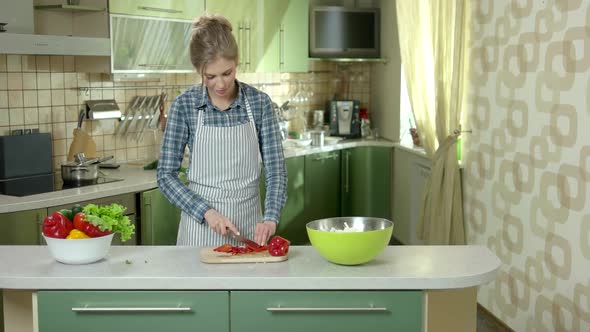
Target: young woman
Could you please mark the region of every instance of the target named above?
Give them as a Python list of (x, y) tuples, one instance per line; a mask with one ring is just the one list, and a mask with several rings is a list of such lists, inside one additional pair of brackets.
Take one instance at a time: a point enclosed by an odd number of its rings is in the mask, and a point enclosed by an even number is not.
[[(175, 99), (169, 112), (163, 140), (157, 174), (160, 190), (175, 205), (181, 208), (182, 212), (176, 245), (205, 246), (216, 246), (226, 243), (239, 244), (227, 236), (229, 232), (238, 233), (263, 245), (275, 232), (279, 217), (286, 200), (286, 172), (279, 128), (270, 99), (268, 95), (236, 79), (236, 71), (238, 64), (238, 49), (229, 21), (220, 15), (205, 15), (194, 21), (190, 49), (190, 58), (193, 65), (202, 78), (202, 83), (190, 88)], [(186, 186), (179, 180), (178, 175), (187, 144), (191, 153), (186, 173), (190, 184)], [(265, 171), (266, 191), (264, 216), (261, 207), (259, 185), (262, 165)]]

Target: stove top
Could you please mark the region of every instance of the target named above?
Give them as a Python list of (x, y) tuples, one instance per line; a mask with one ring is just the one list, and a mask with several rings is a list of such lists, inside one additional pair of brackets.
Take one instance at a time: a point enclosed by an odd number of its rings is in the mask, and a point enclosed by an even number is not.
[(97, 180), (89, 182), (83, 182), (72, 184), (68, 183), (64, 184), (60, 176), (53, 177), (53, 174), (46, 174), (42, 175), (0, 181), (0, 195), (14, 196), (21, 197), (43, 193), (52, 192), (69, 189), (72, 189), (101, 184), (122, 181), (123, 179), (100, 177)]

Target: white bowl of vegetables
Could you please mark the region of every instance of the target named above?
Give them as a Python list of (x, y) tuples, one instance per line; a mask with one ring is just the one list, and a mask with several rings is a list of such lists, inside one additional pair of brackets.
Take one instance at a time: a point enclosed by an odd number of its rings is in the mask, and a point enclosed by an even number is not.
[(65, 209), (54, 213), (43, 220), (42, 229), (43, 237), (52, 256), (56, 261), (66, 264), (87, 264), (96, 262), (106, 257), (110, 248), (114, 234), (119, 233), (122, 241), (128, 240), (134, 232), (134, 227), (127, 216), (122, 215), (126, 208), (117, 204), (100, 206), (88, 203), (84, 208), (77, 206), (70, 210)]

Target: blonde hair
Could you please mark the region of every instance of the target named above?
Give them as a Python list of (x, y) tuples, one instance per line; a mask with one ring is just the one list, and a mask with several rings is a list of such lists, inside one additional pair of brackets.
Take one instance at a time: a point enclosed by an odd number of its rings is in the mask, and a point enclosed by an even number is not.
[(232, 28), (231, 24), (225, 17), (218, 15), (205, 14), (194, 21), (192, 25), (192, 34), (189, 48), (190, 56), (190, 60), (195, 69), (201, 74), (205, 66), (210, 63), (221, 57), (225, 59), (235, 61), (238, 65), (238, 48), (237, 43), (232, 33)]

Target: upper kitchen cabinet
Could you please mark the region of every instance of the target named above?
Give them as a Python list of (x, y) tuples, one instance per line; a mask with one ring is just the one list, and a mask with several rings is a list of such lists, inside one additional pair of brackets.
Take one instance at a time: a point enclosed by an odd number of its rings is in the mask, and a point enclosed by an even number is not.
[(169, 73), (192, 72), (193, 68), (190, 62), (188, 52), (188, 46), (191, 34), (191, 21), (183, 20), (111, 14), (110, 18), (111, 24), (111, 45), (112, 49), (111, 64), (111, 73), (138, 73), (165, 72)]
[(109, 29), (108, 23), (107, 0), (80, 0), (79, 5), (68, 5), (66, 0), (21, 0), (16, 2), (12, 1), (0, 1), (0, 22), (8, 23), (5, 27), (6, 31), (0, 34), (0, 53), (15, 54), (73, 55), (82, 55), (105, 56), (110, 55)]
[(309, 35), (307, 31), (309, 24), (309, 0), (290, 0), (288, 1), (276, 1), (282, 3), (287, 3), (285, 10), (281, 19), (281, 23), (278, 35), (275, 34), (275, 44), (278, 36), (279, 51), (279, 71), (288, 73), (297, 72), (307, 72), (308, 68), (307, 62), (309, 51)]
[(138, 1), (134, 0), (109, 0), (109, 9), (110, 13), (121, 14), (145, 16), (167, 18), (191, 20), (199, 16), (204, 12), (205, 4), (204, 0), (142, 0)]
[(307, 30), (309, 0), (243, 0), (239, 1), (223, 0), (211, 0), (206, 3), (206, 12), (223, 15), (232, 23), (234, 35), (238, 43), (240, 58), (240, 72), (286, 72), (307, 71), (308, 49), (308, 30), (302, 31), (302, 27)]

